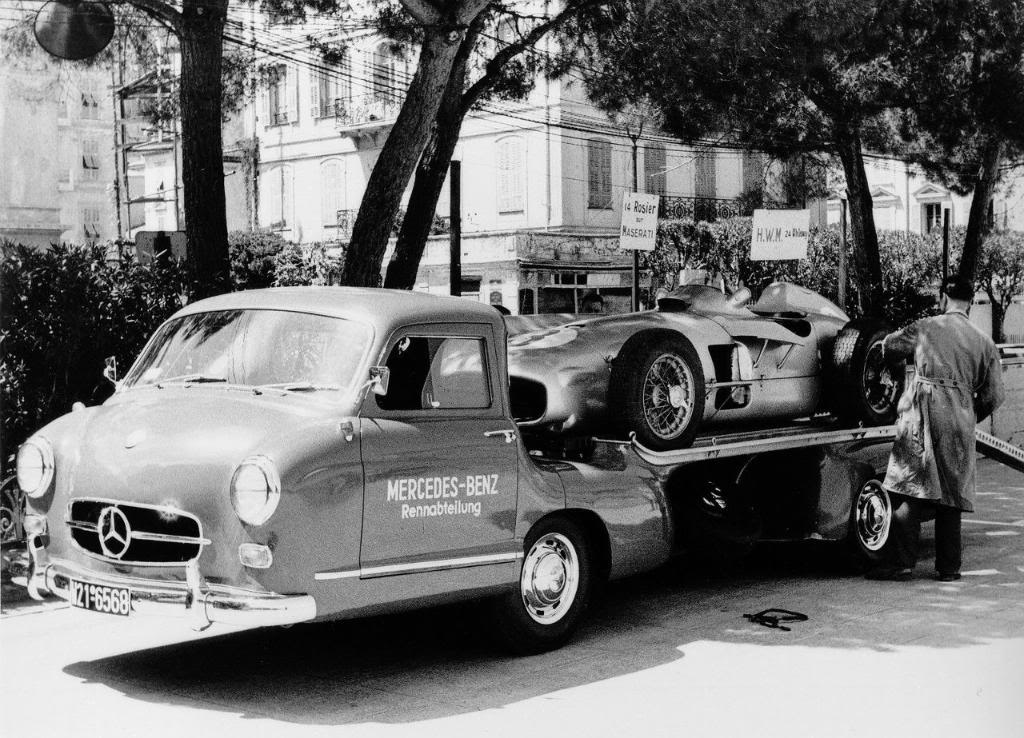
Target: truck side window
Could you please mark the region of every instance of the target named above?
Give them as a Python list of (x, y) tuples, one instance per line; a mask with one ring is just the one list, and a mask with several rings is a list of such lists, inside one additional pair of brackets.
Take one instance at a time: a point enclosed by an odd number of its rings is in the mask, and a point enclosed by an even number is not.
[(386, 362), (391, 374), (388, 395), (377, 397), (378, 407), (387, 410), (411, 410), (488, 408), (492, 405), (484, 363), (484, 343), (482, 339), (463, 337), (420, 337), (408, 336), (401, 339), (392, 349)]

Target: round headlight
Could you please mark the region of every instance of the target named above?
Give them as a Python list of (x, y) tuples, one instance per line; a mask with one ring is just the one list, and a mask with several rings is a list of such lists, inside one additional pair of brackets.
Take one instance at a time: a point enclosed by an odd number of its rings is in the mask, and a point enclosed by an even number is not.
[(41, 496), (48, 490), (54, 474), (54, 457), (51, 445), (46, 439), (40, 436), (34, 436), (24, 443), (19, 449), (16, 462), (16, 474), (19, 487), (27, 495), (34, 498)]
[(265, 456), (253, 456), (244, 460), (236, 469), (232, 478), (230, 488), (231, 502), (238, 517), (244, 522), (251, 525), (262, 525), (274, 514), (280, 498), (281, 484), (275, 463)]

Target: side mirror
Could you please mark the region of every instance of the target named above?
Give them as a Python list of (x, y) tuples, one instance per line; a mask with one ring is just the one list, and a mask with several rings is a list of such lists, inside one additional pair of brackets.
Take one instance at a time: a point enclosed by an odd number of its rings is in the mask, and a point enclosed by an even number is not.
[(116, 386), (117, 384), (117, 372), (116, 357), (110, 356), (105, 359), (105, 367), (102, 373), (105, 378)]
[(390, 369), (383, 366), (373, 366), (369, 368), (370, 385), (375, 395), (385, 396), (388, 391), (390, 376)]

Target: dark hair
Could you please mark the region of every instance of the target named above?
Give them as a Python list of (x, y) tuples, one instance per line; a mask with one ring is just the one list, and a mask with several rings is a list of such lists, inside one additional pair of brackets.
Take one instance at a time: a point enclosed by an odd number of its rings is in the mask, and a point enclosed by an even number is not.
[(960, 301), (969, 302), (973, 299), (975, 292), (973, 283), (968, 279), (958, 276), (953, 276), (946, 279), (943, 286), (943, 292), (951, 299)]

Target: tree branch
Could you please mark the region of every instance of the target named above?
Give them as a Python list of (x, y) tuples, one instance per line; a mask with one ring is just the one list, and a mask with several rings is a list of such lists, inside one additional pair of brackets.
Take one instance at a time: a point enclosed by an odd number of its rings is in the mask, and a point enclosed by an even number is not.
[(440, 25), (442, 18), (442, 11), (433, 3), (428, 0), (400, 0), (401, 4), (410, 15), (421, 25)]
[(113, 0), (118, 4), (130, 5), (135, 7), (154, 18), (170, 25), (173, 30), (177, 33), (181, 32), (182, 17), (181, 13), (165, 2), (158, 0)]
[(569, 4), (554, 16), (532, 28), (531, 31), (517, 41), (499, 50), (486, 66), (484, 75), (470, 86), (462, 97), (462, 113), (467, 113), (480, 98), (496, 84), (506, 64), (527, 49), (532, 47), (550, 30), (564, 23), (588, 7), (603, 4), (603, 0), (581, 0), (578, 2)]

